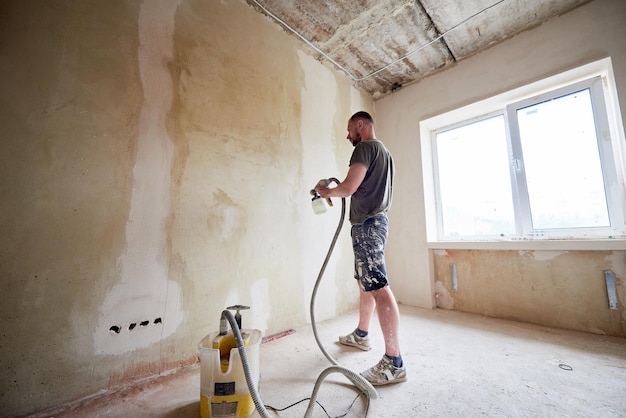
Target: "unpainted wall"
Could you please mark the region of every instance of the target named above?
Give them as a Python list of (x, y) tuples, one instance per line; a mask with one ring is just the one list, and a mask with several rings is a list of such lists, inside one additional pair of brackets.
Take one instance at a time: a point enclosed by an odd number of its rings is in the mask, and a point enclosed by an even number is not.
[[(430, 308), (435, 306), (571, 329), (614, 335), (626, 336), (626, 253), (626, 241), (616, 241), (606, 248), (600, 243), (576, 244), (577, 250), (570, 250), (565, 243), (552, 245), (547, 253), (532, 243), (525, 243), (521, 251), (518, 244), (499, 243), (481, 251), (481, 243), (446, 248), (446, 243), (429, 243), (427, 239), (424, 191), (421, 141), (431, 140), (420, 136), (420, 121), (435, 116), (606, 57), (611, 58), (620, 104), (622, 122), (626, 119), (626, 26), (626, 2), (618, 0), (596, 0), (458, 63), (452, 68), (424, 79), (376, 102), (377, 132), (395, 154), (397, 170), (393, 208), (390, 214), (390, 234), (387, 256), (396, 294), (401, 303)], [(619, 309), (609, 311), (604, 272), (615, 271)], [(460, 277), (458, 293), (452, 292), (449, 279), (451, 263), (456, 263)]]
[[(345, 139), (346, 120), (355, 110), (373, 110), (373, 100), (303, 52), (292, 38), (241, 0), (225, 1), (178, 0), (140, 1), (34, 1), (3, 1), (0, 7), (0, 124), (3, 128), (0, 155), (0, 230), (3, 238), (0, 247), (0, 371), (0, 416), (13, 416), (49, 408), (118, 388), (137, 379), (152, 377), (196, 361), (198, 341), (218, 328), (221, 310), (236, 303), (252, 307), (244, 313), (244, 327), (259, 328), (267, 336), (307, 322), (311, 291), (339, 218), (338, 210), (319, 217), (311, 209), (309, 191), (320, 178), (344, 177), (352, 146)], [(331, 259), (318, 296), (317, 319), (322, 320), (355, 307), (357, 290), (353, 280), (349, 235), (344, 231)]]
[[(437, 307), (527, 322), (559, 328), (616, 336), (626, 336), (626, 319), (624, 305), (626, 298), (626, 289), (621, 278), (625, 277), (624, 263), (626, 251), (504, 251), (454, 250), (434, 250), (435, 298)], [(619, 302), (619, 309), (610, 309), (605, 274), (609, 269), (617, 276), (616, 291)]]

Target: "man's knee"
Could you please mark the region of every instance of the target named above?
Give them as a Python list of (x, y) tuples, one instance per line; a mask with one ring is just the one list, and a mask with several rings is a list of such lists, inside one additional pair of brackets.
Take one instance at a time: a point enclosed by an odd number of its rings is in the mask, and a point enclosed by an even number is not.
[(386, 298), (389, 296), (390, 289), (387, 283), (384, 286), (369, 290), (367, 292), (371, 294), (375, 299)]

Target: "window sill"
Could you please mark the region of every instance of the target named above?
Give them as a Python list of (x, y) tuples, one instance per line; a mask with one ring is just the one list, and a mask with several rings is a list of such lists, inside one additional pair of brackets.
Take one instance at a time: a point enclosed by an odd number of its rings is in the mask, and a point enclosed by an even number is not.
[(446, 241), (428, 242), (426, 246), (430, 249), (434, 249), (485, 250), (547, 250), (570, 251), (605, 251), (622, 250), (626, 251), (626, 239), (581, 239), (579, 240), (526, 240), (478, 241)]

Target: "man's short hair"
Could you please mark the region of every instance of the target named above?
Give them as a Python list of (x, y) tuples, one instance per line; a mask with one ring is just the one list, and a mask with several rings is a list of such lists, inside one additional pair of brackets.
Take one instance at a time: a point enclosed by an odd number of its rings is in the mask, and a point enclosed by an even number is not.
[(368, 113), (364, 111), (359, 111), (354, 114), (350, 119), (351, 122), (356, 122), (359, 120), (363, 120), (368, 122), (372, 124), (373, 126), (374, 122), (374, 121), (371, 115)]

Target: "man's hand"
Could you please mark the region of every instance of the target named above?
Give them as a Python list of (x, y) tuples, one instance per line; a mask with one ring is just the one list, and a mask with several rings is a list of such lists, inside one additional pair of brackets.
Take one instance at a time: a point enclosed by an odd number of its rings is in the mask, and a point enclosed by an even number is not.
[(323, 198), (337, 197), (342, 198), (351, 196), (358, 188), (362, 182), (367, 171), (367, 167), (360, 163), (355, 163), (350, 166), (348, 173), (344, 181), (338, 184), (337, 187), (329, 188), (319, 182), (315, 189)]
[(316, 185), (314, 190), (323, 198), (327, 198), (331, 197), (330, 195), (330, 191), (331, 189), (329, 188), (320, 181), (317, 185)]

